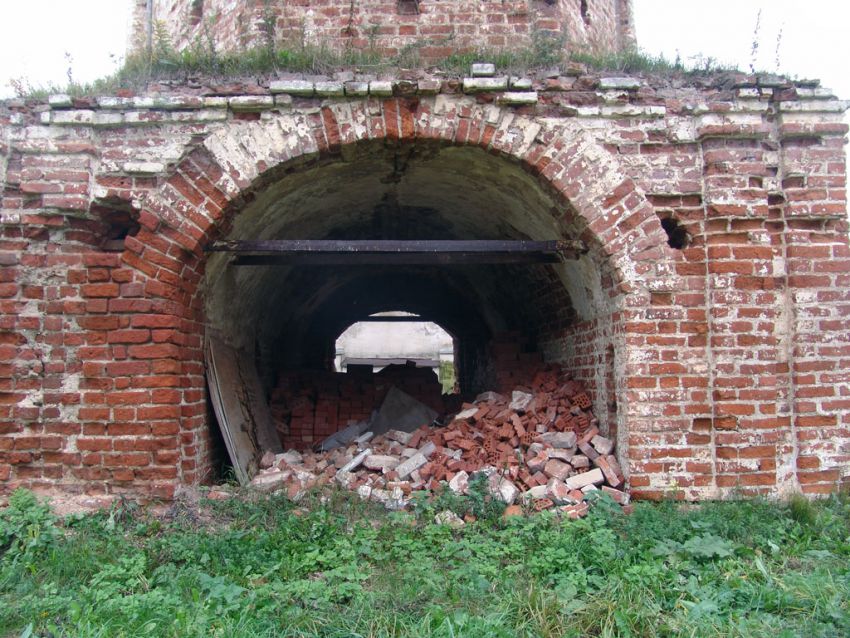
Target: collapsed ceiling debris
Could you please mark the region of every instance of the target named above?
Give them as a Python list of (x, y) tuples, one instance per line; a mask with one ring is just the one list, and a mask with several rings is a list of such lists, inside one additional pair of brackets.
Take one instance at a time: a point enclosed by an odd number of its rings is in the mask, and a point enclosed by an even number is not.
[(406, 508), (413, 492), (435, 493), (446, 488), (458, 494), (468, 494), (470, 482), (482, 476), (492, 497), (510, 506), (520, 502), (537, 511), (554, 508), (573, 518), (584, 516), (588, 510), (587, 500), (592, 492), (602, 489), (621, 505), (628, 504), (628, 495), (623, 491), (624, 477), (614, 453), (614, 442), (600, 434), (586, 389), (560, 370), (551, 367), (536, 373), (525, 388), (514, 390), (509, 397), (492, 391), (481, 394), (448, 419), (448, 425), (433, 424), (433, 411), (402, 392), (389, 392), (384, 407), (391, 403), (398, 428), (387, 430), (384, 408), (370, 420), (352, 424), (317, 445), (318, 452), (290, 450), (282, 454), (266, 453), (260, 463), (263, 468), (250, 484), (261, 491), (286, 490), (291, 498), (299, 498), (306, 490), (334, 483), (393, 509)]

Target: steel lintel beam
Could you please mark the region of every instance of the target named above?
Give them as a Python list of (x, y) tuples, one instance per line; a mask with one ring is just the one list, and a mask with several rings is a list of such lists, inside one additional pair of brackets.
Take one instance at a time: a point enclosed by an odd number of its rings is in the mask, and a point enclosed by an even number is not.
[(519, 264), (556, 263), (565, 259), (575, 259), (587, 251), (585, 244), (578, 240), (529, 241), (522, 240), (308, 240), (227, 240), (213, 243), (207, 250), (211, 252), (226, 252), (234, 255), (234, 265), (441, 265), (509, 263)]

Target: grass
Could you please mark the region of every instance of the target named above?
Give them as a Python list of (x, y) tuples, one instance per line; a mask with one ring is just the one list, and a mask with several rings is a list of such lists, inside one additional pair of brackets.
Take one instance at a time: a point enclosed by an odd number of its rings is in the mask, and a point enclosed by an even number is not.
[(176, 51), (163, 33), (157, 32), (152, 51), (130, 54), (115, 74), (88, 84), (73, 82), (73, 69), (68, 68), (69, 85), (32, 86), (23, 77), (10, 82), (18, 97), (41, 99), (53, 93), (66, 93), (76, 97), (111, 94), (121, 89), (142, 90), (150, 83), (164, 81), (186, 82), (200, 78), (213, 79), (227, 79), (275, 75), (282, 72), (299, 72), (311, 74), (328, 74), (341, 69), (353, 69), (366, 74), (393, 73), (402, 69), (433, 68), (449, 75), (462, 76), (467, 74), (473, 62), (483, 61), (494, 62), (499, 73), (522, 74), (531, 70), (564, 67), (571, 62), (582, 63), (595, 72), (648, 73), (667, 75), (707, 74), (731, 70), (720, 66), (714, 59), (702, 57), (684, 63), (680, 60), (670, 61), (663, 56), (654, 56), (637, 49), (618, 53), (602, 54), (579, 52), (564, 56), (565, 44), (563, 39), (534, 33), (530, 47), (492, 50), (482, 49), (455, 54), (435, 62), (425, 62), (420, 56), (420, 50), (432, 44), (446, 45), (449, 41), (434, 43), (426, 39), (404, 48), (395, 56), (385, 56), (372, 46), (363, 49), (331, 47), (326, 43), (317, 45), (299, 44), (292, 46), (277, 46), (270, 44), (231, 53), (218, 52), (213, 43), (200, 39), (183, 51)]
[(139, 53), (129, 55), (115, 74), (86, 84), (72, 82), (65, 86), (31, 86), (24, 80), (14, 80), (11, 85), (19, 97), (38, 99), (54, 93), (66, 93), (76, 97), (109, 94), (121, 89), (143, 90), (150, 82), (169, 81), (185, 82), (195, 78), (224, 79), (273, 74), (284, 71), (319, 74), (342, 68), (359, 68), (365, 72), (382, 69), (388, 65), (373, 52), (362, 50), (338, 51), (322, 46), (311, 46), (280, 50), (258, 47), (232, 54), (219, 54), (214, 50), (195, 46), (179, 52), (168, 49), (155, 51), (151, 54)]
[[(295, 504), (279, 496), (252, 496), (192, 505), (178, 502), (161, 516), (124, 504), (108, 512), (59, 521), (30, 494), (19, 490), (0, 516), (0, 636), (102, 636), (481, 637), (678, 636), (699, 637), (829, 637), (850, 635), (850, 498), (837, 496), (813, 504), (796, 498), (784, 504), (761, 501), (718, 502), (686, 507), (671, 503), (638, 503), (632, 516), (623, 516), (604, 499), (586, 520), (566, 522), (548, 514), (508, 519), (478, 494), (466, 499), (445, 496), (432, 503), (419, 500), (413, 513), (387, 513), (339, 491)], [(446, 507), (479, 514), (478, 520), (458, 530), (434, 524), (434, 513)]]

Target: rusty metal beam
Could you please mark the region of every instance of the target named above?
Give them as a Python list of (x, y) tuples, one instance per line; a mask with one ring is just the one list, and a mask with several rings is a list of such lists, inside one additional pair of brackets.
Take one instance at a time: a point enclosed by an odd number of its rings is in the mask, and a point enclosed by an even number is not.
[(510, 263), (519, 264), (556, 263), (566, 259), (575, 259), (587, 251), (585, 244), (578, 240), (529, 241), (522, 240), (261, 240), (227, 240), (213, 243), (207, 250), (211, 252), (225, 252), (234, 254), (234, 265), (442, 265)]
[(534, 264), (557, 263), (562, 260), (555, 254), (526, 254), (504, 255), (452, 253), (417, 254), (395, 253), (380, 254), (358, 253), (348, 254), (312, 254), (290, 255), (236, 255), (230, 263), (239, 266), (275, 265), (307, 266), (318, 265), (425, 265), (443, 266), (477, 264)]

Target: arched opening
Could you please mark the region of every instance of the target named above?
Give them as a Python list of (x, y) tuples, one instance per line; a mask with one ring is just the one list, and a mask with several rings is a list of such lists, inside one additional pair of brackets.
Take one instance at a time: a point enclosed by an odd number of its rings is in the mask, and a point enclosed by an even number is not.
[[(458, 389), (465, 398), (487, 390), (508, 391), (527, 382), (544, 361), (574, 360), (586, 348), (596, 349), (610, 334), (611, 279), (590, 254), (553, 264), (525, 264), (292, 266), (288, 265), (235, 265), (227, 254), (215, 253), (208, 257), (205, 280), (207, 325), (235, 347), (252, 353), (264, 391), (274, 400), (308, 378), (315, 387), (318, 373), (336, 374), (337, 338), (349, 326), (391, 308), (439, 325), (452, 335)], [(225, 239), (245, 240), (300, 239), (373, 240), (547, 240), (579, 237), (583, 224), (563, 200), (558, 201), (520, 166), (473, 147), (444, 146), (432, 142), (398, 145), (371, 142), (344, 149), (341, 161), (325, 160), (264, 175), (263, 184), (235, 216)], [(329, 422), (304, 439), (305, 445), (375, 408), (374, 403), (353, 397), (340, 381), (328, 394), (343, 403), (355, 403), (357, 409), (329, 416)], [(283, 438), (291, 445), (292, 412), (277, 415)], [(571, 329), (592, 324), (593, 330), (582, 333), (588, 342), (574, 344)], [(314, 414), (326, 414), (319, 391), (312, 391)]]

